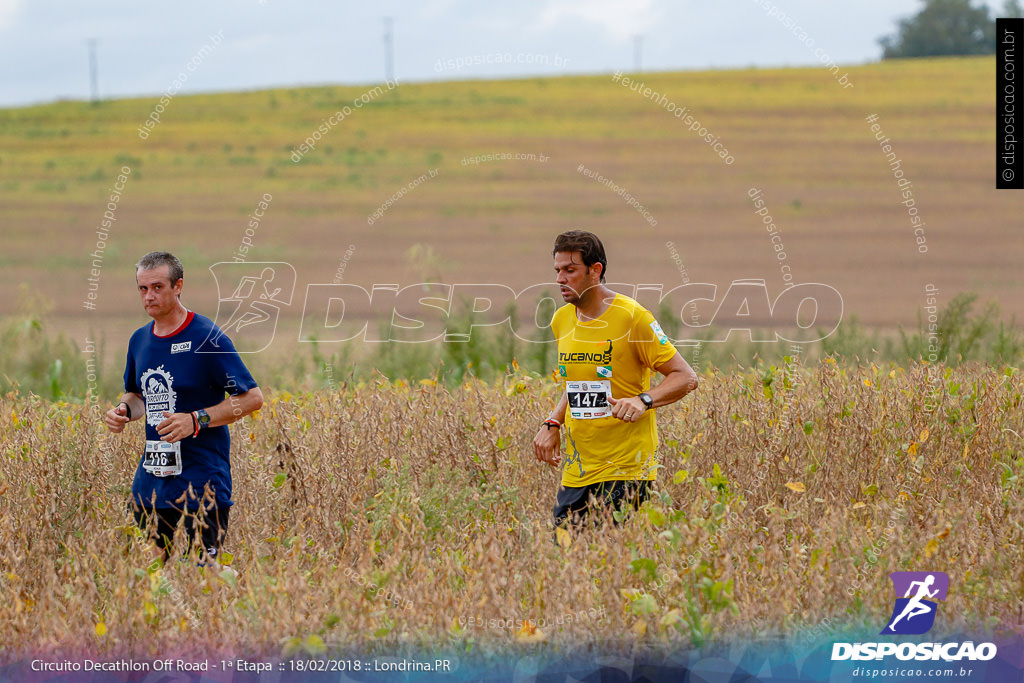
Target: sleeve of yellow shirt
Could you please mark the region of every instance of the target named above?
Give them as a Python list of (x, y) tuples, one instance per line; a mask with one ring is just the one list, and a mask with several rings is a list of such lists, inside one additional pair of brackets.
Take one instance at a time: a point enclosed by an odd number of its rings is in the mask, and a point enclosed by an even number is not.
[(641, 307), (634, 319), (634, 325), (630, 332), (631, 338), (634, 342), (639, 356), (643, 363), (652, 370), (660, 366), (674, 357), (676, 350), (663, 331), (660, 325), (651, 313)]

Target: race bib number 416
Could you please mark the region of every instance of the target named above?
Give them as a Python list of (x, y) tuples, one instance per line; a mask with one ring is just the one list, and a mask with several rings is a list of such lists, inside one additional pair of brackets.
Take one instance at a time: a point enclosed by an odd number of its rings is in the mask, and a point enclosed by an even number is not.
[(609, 379), (599, 381), (570, 381), (566, 382), (567, 397), (570, 414), (574, 419), (594, 419), (612, 416), (611, 405), (608, 399), (611, 395), (611, 383)]

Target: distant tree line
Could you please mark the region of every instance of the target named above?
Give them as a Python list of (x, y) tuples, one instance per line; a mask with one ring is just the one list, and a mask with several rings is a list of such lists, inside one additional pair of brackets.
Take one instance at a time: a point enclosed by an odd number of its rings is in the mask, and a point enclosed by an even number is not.
[[(899, 20), (896, 34), (883, 37), (879, 41), (883, 49), (882, 59), (961, 55), (974, 55), (995, 54), (995, 19), (989, 15), (989, 9), (986, 5), (972, 6), (972, 0), (924, 0), (924, 6), (917, 15)], [(1019, 18), (1023, 16), (1019, 0), (1006, 0), (999, 16)]]

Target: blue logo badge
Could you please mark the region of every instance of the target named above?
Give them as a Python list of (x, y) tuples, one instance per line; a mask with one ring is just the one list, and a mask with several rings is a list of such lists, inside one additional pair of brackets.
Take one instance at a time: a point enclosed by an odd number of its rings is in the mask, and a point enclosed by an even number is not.
[(949, 585), (949, 578), (944, 572), (895, 572), (889, 575), (893, 583), (896, 596), (894, 608), (888, 624), (881, 634), (919, 635), (927, 632), (933, 626), (939, 600), (945, 601)]

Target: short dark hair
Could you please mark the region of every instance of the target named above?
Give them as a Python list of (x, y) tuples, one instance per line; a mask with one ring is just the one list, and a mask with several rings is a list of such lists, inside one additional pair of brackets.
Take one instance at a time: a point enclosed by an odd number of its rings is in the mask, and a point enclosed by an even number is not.
[(603, 245), (598, 237), (592, 233), (580, 230), (571, 230), (558, 235), (555, 240), (552, 256), (560, 252), (579, 252), (584, 265), (588, 268), (599, 262), (602, 266), (600, 282), (604, 283), (607, 270), (607, 260)]
[(168, 265), (168, 272), (171, 284), (173, 285), (183, 278), (183, 267), (179, 259), (172, 254), (165, 252), (150, 252), (144, 256), (136, 265), (136, 273), (139, 270), (151, 270), (157, 268), (162, 265)]

